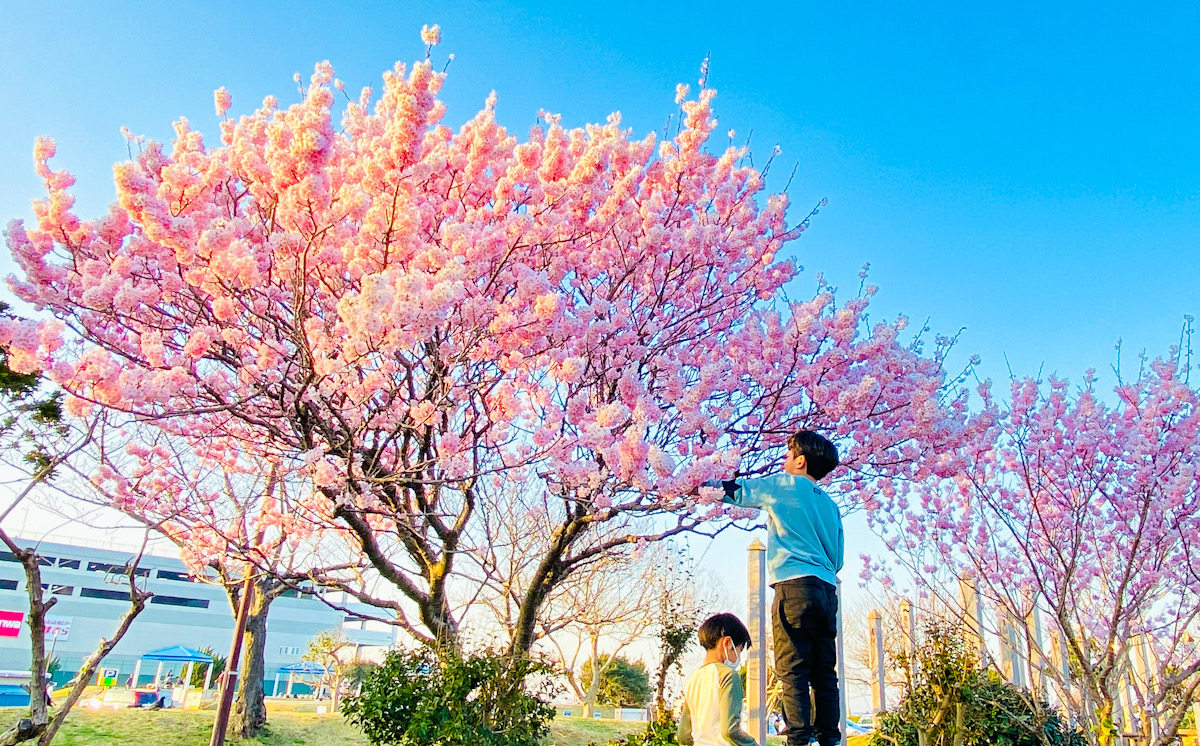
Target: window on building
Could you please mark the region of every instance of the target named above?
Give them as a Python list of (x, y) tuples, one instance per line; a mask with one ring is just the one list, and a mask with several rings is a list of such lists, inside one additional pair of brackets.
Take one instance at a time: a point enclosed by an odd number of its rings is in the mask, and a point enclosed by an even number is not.
[(0, 590), (16, 590), (18, 586), (18, 581), (9, 579), (0, 579)]
[(39, 556), (37, 558), (39, 565), (44, 566), (54, 566), (56, 558), (52, 557)]
[(0, 561), (15, 562), (19, 562), (19, 561), (12, 552), (2, 551), (0, 554)]
[(79, 595), (86, 598), (91, 598), (126, 601), (130, 601), (130, 595), (128, 590), (115, 590), (86, 588), (82, 588)]
[[(100, 562), (88, 562), (87, 567), (88, 571), (111, 573), (115, 574), (124, 575), (128, 573), (129, 569), (129, 565), (116, 564)], [(149, 577), (150, 572), (150, 568), (138, 568), (134, 574), (138, 577)]]
[(201, 599), (155, 595), (150, 599), (151, 603), (178, 606), (201, 608), (208, 608), (210, 602), (205, 599)]
[(68, 596), (73, 595), (74, 591), (73, 586), (56, 584), (42, 584), (42, 590), (56, 596)]
[(176, 581), (189, 582), (194, 582), (194, 578), (186, 572), (179, 572), (159, 569), (156, 573), (157, 578)]
[(80, 559), (59, 558), (57, 567), (69, 569), (80, 569), (81, 563)]

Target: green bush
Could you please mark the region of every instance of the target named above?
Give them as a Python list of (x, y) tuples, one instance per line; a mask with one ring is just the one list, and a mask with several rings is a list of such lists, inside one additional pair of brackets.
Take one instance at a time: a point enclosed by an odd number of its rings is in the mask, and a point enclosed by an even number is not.
[[(982, 668), (960, 627), (934, 624), (926, 629), (924, 640), (914, 660), (915, 679), (897, 708), (881, 714), (870, 746), (918, 746), (923, 742), (931, 746), (1086, 746), (1086, 738), (1049, 705), (1005, 682), (993, 671)], [(901, 665), (907, 667), (910, 661), (902, 659)]]
[[(207, 655), (212, 659), (212, 663), (194, 663), (190, 675), (189, 688), (202, 688), (207, 677), (211, 685), (219, 682), (218, 676), (226, 669), (226, 657), (218, 653), (211, 647), (206, 647), (198, 651)], [(213, 669), (210, 677), (207, 672), (209, 666)]]
[(360, 727), (370, 742), (378, 746), (525, 746), (541, 742), (549, 734), (549, 723), (556, 711), (547, 703), (553, 693), (546, 682), (538, 686), (531, 681), (547, 681), (552, 669), (542, 662), (525, 659), (513, 661), (492, 652), (463, 657), (450, 653), (436, 654), (428, 650), (392, 652), (380, 667), (366, 674), (359, 694), (347, 697), (341, 709), (349, 721)]
[[(678, 746), (677, 735), (678, 725), (673, 719), (651, 721), (645, 731), (609, 741), (608, 746)], [(594, 742), (588, 746), (600, 746)]]

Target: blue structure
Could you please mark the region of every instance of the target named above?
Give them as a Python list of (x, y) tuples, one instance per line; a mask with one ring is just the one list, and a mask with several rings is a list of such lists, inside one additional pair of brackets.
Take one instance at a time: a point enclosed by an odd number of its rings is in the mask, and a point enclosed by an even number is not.
[(21, 686), (8, 684), (9, 685), (0, 685), (0, 707), (28, 707), (30, 704), (30, 694), (28, 690)]
[(208, 654), (179, 645), (175, 645), (148, 652), (141, 655), (135, 664), (134, 671), (131, 677), (135, 687), (139, 684), (141, 662), (145, 660), (156, 661), (158, 665), (153, 680), (155, 684), (160, 682), (164, 663), (180, 663), (182, 671), (180, 675), (184, 682), (183, 689), (185, 694), (190, 682), (192, 669), (196, 663), (209, 664), (202, 691), (206, 691), (211, 681), (213, 659)]
[[(322, 677), (326, 674), (327, 670), (323, 665), (308, 661), (301, 662), (278, 668), (275, 676), (273, 690), (274, 696), (279, 696), (279, 679), (281, 674), (287, 674), (287, 684), (283, 696), (292, 696), (296, 677)], [(311, 690), (311, 682), (301, 682), (307, 687)]]

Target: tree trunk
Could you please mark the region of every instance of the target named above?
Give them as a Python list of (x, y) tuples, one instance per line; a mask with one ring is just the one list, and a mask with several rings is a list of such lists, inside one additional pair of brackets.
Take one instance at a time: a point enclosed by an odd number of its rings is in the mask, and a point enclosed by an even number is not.
[(331, 698), (330, 711), (334, 713), (338, 713), (341, 702), (341, 690), (343, 678), (340, 674), (334, 677), (333, 687), (331, 691)]
[(1111, 746), (1116, 743), (1116, 725), (1114, 721), (1114, 706), (1112, 698), (1105, 696), (1100, 699), (1100, 704), (1096, 711), (1097, 725), (1096, 742), (1097, 746)]
[(654, 703), (654, 709), (653, 713), (654, 721), (658, 723), (664, 723), (673, 718), (673, 714), (668, 706), (665, 698), (666, 682), (669, 672), (669, 666), (660, 661), (660, 666), (658, 671)]
[(599, 639), (597, 634), (591, 634), (591, 680), (586, 692), (586, 696), (583, 705), (583, 716), (590, 720), (593, 716), (603, 671), (598, 660), (598, 653)]
[(244, 659), (237, 696), (234, 705), (231, 722), (233, 731), (243, 738), (249, 739), (257, 735), (267, 721), (264, 686), (267, 619), (270, 604), (276, 592), (272, 585), (260, 582), (256, 584), (247, 615), (245, 633), (243, 639)]
[(56, 600), (43, 601), (40, 572), (35, 551), (19, 549), (1, 529), (0, 536), (25, 567), (30, 605), (31, 658), (30, 717), (19, 720), (17, 724), (0, 733), (0, 746), (10, 746), (36, 739), (38, 746), (49, 746), (69, 712), (80, 698), (102, 661), (125, 635), (133, 621), (142, 611), (150, 594), (137, 590), (132, 580), (135, 576), (136, 562), (130, 570), (130, 607), (122, 617), (113, 635), (108, 638), (102, 638), (94, 652), (85, 660), (58, 712), (51, 718), (46, 704), (45, 673), (44, 620), (46, 612), (55, 604)]

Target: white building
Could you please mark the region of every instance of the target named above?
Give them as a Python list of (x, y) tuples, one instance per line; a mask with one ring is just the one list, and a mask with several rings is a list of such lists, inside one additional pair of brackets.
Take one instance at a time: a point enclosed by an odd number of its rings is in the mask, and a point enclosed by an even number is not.
[[(54, 680), (58, 685), (72, 678), (103, 637), (111, 636), (129, 605), (127, 579), (121, 572), (133, 558), (128, 552), (36, 541), (43, 564), (41, 571), (46, 600), (53, 596), (57, 601), (47, 615), (47, 656), (60, 659), (61, 667)], [(120, 684), (131, 674), (141, 654), (176, 644), (198, 650), (209, 646), (224, 657), (231, 645), (234, 620), (228, 596), (221, 586), (196, 581), (178, 558), (146, 555), (139, 562), (140, 586), (154, 594), (128, 632), (101, 664), (104, 669), (117, 669)], [(365, 646), (388, 646), (393, 641), (390, 632), (367, 629), (361, 618), (332, 609), (313, 595), (289, 591), (272, 602), (268, 615), (265, 657), (266, 688), (270, 696), (276, 670), (299, 661), (310, 639), (321, 631), (341, 627), (347, 639)], [(0, 670), (27, 671), (30, 663), (29, 630), (23, 619), (29, 608), (24, 569), (10, 552), (0, 552)], [(152, 678), (157, 667), (142, 665), (140, 677), (142, 684)], [(19, 546), (33, 546), (36, 542), (17, 540)]]

